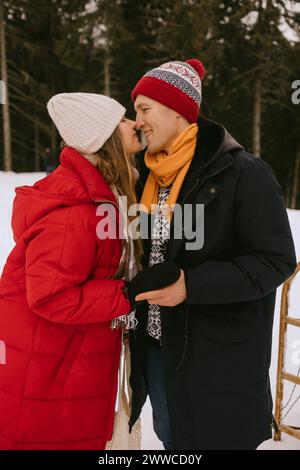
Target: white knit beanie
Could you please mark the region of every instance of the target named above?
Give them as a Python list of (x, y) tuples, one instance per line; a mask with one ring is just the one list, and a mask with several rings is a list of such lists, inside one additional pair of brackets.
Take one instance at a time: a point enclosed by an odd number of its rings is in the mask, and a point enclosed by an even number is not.
[(99, 150), (110, 137), (120, 122), (126, 111), (124, 107), (115, 100), (104, 95), (78, 92), (79, 93), (63, 93), (55, 95), (51, 98), (47, 104), (47, 108), (50, 116), (58, 130), (62, 138), (67, 145), (76, 149), (81, 153), (92, 154)]

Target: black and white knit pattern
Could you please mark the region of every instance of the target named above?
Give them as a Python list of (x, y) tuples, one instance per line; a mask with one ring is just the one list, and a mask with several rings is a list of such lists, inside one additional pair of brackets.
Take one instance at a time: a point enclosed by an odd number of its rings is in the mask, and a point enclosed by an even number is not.
[[(165, 261), (165, 254), (167, 243), (169, 237), (170, 223), (163, 209), (163, 207), (167, 200), (171, 187), (160, 187), (158, 193), (158, 209), (155, 217), (152, 235), (150, 256), (149, 261), (149, 266)], [(147, 331), (150, 336), (158, 340), (161, 338), (161, 330), (160, 307), (157, 305), (153, 304), (149, 305)]]

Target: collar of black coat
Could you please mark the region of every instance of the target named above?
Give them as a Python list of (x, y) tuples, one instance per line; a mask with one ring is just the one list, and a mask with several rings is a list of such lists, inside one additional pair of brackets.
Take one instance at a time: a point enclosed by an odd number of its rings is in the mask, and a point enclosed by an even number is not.
[[(185, 179), (184, 186), (193, 179), (199, 178), (200, 175), (207, 172), (212, 173), (227, 165), (227, 160), (231, 158), (229, 154), (237, 150), (242, 150), (243, 148), (231, 135), (222, 124), (200, 117), (197, 122), (199, 129), (197, 136), (197, 142), (194, 156)], [(142, 190), (146, 181), (149, 171), (144, 162), (144, 157), (146, 149), (137, 156), (137, 164), (140, 175), (140, 180), (137, 187), (138, 194), (141, 195)]]
[(223, 155), (228, 152), (239, 149), (244, 149), (231, 135), (222, 124), (217, 123), (217, 122), (199, 117), (198, 124), (199, 129), (197, 137), (197, 142), (194, 160), (199, 158), (199, 166), (210, 164)]

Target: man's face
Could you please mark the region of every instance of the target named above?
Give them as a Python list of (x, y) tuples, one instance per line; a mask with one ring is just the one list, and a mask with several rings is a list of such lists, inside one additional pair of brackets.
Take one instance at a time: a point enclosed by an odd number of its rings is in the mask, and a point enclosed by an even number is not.
[(140, 129), (144, 132), (147, 141), (149, 153), (156, 153), (160, 151), (164, 151), (169, 152), (173, 142), (178, 136), (180, 132), (178, 121), (178, 113), (156, 101), (142, 95), (138, 95), (134, 105), (136, 112), (136, 127)]

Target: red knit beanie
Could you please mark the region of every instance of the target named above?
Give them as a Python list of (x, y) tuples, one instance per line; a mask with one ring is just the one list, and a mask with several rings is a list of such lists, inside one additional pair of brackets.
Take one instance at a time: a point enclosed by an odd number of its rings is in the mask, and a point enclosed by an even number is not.
[(131, 94), (132, 100), (135, 101), (137, 95), (144, 95), (176, 111), (191, 123), (197, 122), (202, 96), (202, 88), (201, 83), (204, 76), (205, 69), (200, 61), (196, 59), (190, 59), (185, 62), (173, 61), (165, 63), (158, 67), (147, 72), (137, 83)]

